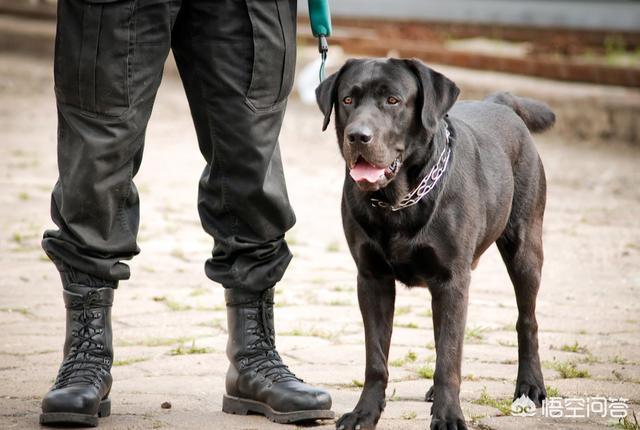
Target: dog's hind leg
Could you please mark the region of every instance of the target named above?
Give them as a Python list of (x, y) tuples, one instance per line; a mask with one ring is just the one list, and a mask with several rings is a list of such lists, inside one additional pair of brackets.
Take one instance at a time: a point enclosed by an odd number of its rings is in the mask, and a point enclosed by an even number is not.
[(524, 394), (539, 407), (546, 394), (538, 351), (538, 326), (535, 315), (536, 299), (539, 288), (543, 261), (542, 228), (546, 189), (544, 175), (541, 164), (537, 158), (539, 170), (526, 172), (526, 180), (520, 182), (517, 177), (512, 209), (508, 224), (501, 237), (496, 242), (514, 287), (519, 315), (516, 326), (518, 337), (518, 352), (519, 360), (517, 381), (514, 398), (518, 398)]

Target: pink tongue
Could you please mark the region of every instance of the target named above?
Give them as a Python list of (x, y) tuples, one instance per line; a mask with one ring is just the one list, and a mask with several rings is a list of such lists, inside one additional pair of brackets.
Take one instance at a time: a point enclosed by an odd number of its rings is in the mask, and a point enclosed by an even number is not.
[(376, 167), (361, 159), (360, 159), (354, 167), (350, 170), (350, 174), (353, 179), (357, 182), (367, 181), (371, 183), (375, 183), (385, 171), (385, 169)]

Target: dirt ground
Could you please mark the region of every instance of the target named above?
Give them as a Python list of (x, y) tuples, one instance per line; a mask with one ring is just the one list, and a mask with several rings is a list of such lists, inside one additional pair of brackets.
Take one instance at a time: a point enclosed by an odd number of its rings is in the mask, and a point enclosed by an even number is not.
[[(284, 428), (259, 417), (234, 417), (221, 413), (226, 337), (222, 288), (205, 279), (203, 265), (213, 241), (201, 230), (196, 209), (196, 184), (203, 165), (180, 82), (170, 74), (163, 83), (148, 130), (145, 160), (136, 181), (142, 198), (141, 255), (132, 262), (132, 278), (118, 289), (113, 310), (115, 353), (112, 415), (100, 422), (103, 429), (179, 428), (254, 429)], [(553, 134), (536, 138), (548, 177), (548, 202), (544, 233), (546, 258), (538, 307), (540, 349), (548, 391), (562, 398), (608, 397), (629, 399), (629, 410), (640, 410), (640, 150), (616, 142), (568, 143)], [(43, 229), (53, 227), (49, 217), (49, 194), (56, 177), (56, 117), (49, 61), (4, 53), (0, 55), (0, 406), (0, 428), (37, 429), (39, 402), (53, 381), (60, 361), (64, 324), (64, 311), (57, 272), (38, 246)], [(364, 374), (363, 331), (355, 294), (355, 269), (342, 234), (339, 207), (343, 170), (332, 132), (320, 133), (321, 117), (315, 108), (292, 98), (281, 139), (290, 196), (299, 221), (287, 237), (295, 257), (277, 292), (276, 326), (279, 350), (298, 375), (331, 391), (337, 416), (355, 406)], [(517, 369), (516, 306), (511, 286), (496, 249), (489, 249), (473, 276), (463, 364), (462, 405), (467, 419), (475, 429), (597, 429), (613, 421), (608, 417), (572, 418), (516, 417), (502, 413), (514, 388)], [(428, 291), (399, 288), (391, 357), (392, 363), (387, 406), (378, 429), (423, 429), (428, 427), (430, 405), (423, 402), (435, 358)], [(508, 86), (509, 77), (493, 74), (495, 81)], [(172, 409), (160, 409), (164, 400), (172, 403)], [(333, 428), (332, 421), (315, 428)]]

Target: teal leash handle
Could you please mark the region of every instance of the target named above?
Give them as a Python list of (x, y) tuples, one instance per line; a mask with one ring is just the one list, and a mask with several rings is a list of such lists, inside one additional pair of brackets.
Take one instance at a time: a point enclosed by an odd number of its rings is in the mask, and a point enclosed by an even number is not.
[(308, 0), (309, 16), (313, 35), (318, 38), (318, 48), (322, 61), (319, 72), (319, 77), (320, 81), (323, 81), (325, 77), (325, 67), (328, 50), (328, 46), (327, 37), (331, 35), (332, 29), (329, 4), (329, 0)]
[(330, 12), (329, 4), (328, 0), (308, 0), (309, 17), (310, 19), (311, 27), (314, 37), (318, 37), (323, 36), (327, 37), (331, 35), (332, 30)]

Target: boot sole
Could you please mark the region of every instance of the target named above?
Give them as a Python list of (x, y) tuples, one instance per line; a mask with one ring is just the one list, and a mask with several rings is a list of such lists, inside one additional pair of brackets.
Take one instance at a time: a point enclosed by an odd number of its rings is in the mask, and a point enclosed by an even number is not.
[(283, 424), (326, 419), (331, 419), (335, 418), (334, 412), (330, 410), (305, 410), (289, 412), (279, 412), (274, 410), (266, 404), (261, 402), (227, 395), (223, 395), (222, 411), (226, 413), (238, 415), (246, 415), (253, 413), (263, 415), (270, 420), (276, 423)]
[(82, 414), (78, 413), (58, 412), (54, 412), (42, 413), (39, 420), (41, 425), (48, 426), (69, 426), (96, 427), (98, 424), (98, 418), (106, 417), (110, 415), (111, 411), (111, 400), (108, 398), (101, 401), (97, 415)]

